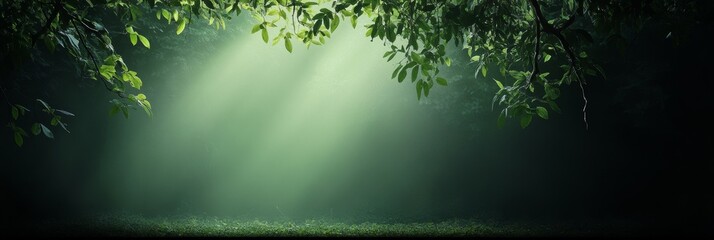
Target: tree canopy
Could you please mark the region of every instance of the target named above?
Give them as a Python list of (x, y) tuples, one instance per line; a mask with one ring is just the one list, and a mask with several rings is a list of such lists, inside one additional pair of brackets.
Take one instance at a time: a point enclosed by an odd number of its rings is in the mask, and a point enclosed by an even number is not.
[[(0, 2), (0, 49), (0, 63), (4, 77), (0, 88), (11, 111), (10, 127), (17, 145), (21, 146), (28, 129), (35, 135), (42, 133), (51, 139), (54, 135), (47, 124), (68, 130), (63, 118), (74, 116), (70, 112), (54, 108), (42, 99), (36, 100), (41, 110), (49, 115), (49, 122), (34, 120), (21, 121), (26, 112), (35, 110), (28, 107), (29, 102), (16, 99), (10, 91), (22, 88), (28, 81), (12, 73), (21, 65), (35, 62), (48, 52), (63, 51), (78, 66), (80, 76), (100, 82), (115, 97), (111, 101), (111, 111), (128, 117), (130, 109), (141, 109), (151, 117), (152, 113), (150, 97), (142, 93), (143, 82), (140, 74), (125, 63), (121, 53), (115, 50), (114, 42), (127, 41), (139, 47), (151, 48), (151, 40), (143, 34), (142, 18), (155, 18), (165, 22), (178, 35), (183, 33), (187, 25), (204, 22), (218, 29), (225, 29), (227, 20), (242, 14), (250, 14), (255, 23), (251, 31), (267, 43), (283, 45), (286, 51), (292, 52), (295, 45), (323, 45), (343, 22), (356, 28), (360, 18), (368, 19), (366, 39), (380, 41), (391, 48), (384, 55), (387, 61), (398, 62), (391, 76), (399, 82), (408, 81), (414, 84), (417, 100), (427, 96), (435, 85), (448, 86), (449, 80), (440, 75), (440, 68), (451, 66), (452, 62), (445, 50), (450, 45), (467, 52), (477, 78), (488, 78), (500, 89), (493, 95), (492, 107), (501, 110), (497, 122), (501, 127), (508, 118), (516, 119), (524, 129), (535, 118), (548, 119), (551, 111), (560, 112), (557, 102), (563, 85), (577, 84), (582, 94), (583, 120), (587, 129), (587, 81), (605, 77), (605, 71), (590, 55), (590, 46), (604, 44), (615, 46), (623, 45), (627, 38), (647, 23), (654, 21), (667, 26), (670, 32), (662, 38), (680, 38), (691, 23), (706, 20), (709, 1), (677, 0), (440, 0), (347, 0), (341, 1), (313, 0), (26, 0)], [(107, 23), (109, 16), (120, 19), (121, 26)]]

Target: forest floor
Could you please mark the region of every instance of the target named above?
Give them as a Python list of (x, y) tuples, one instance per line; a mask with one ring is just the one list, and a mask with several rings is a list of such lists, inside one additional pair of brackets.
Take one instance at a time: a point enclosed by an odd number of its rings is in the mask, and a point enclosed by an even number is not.
[[(571, 226), (506, 224), (489, 221), (456, 219), (443, 221), (429, 222), (398, 222), (370, 221), (349, 223), (323, 219), (317, 219), (298, 221), (272, 221), (194, 216), (154, 217), (148, 217), (136, 215), (106, 215), (99, 217), (42, 224), (37, 228), (27, 233), (30, 235), (69, 236), (167, 237), (192, 236), (208, 237), (213, 236), (221, 237), (248, 236), (321, 236), (326, 237), (349, 236), (374, 237), (387, 236), (415, 237), (420, 236), (432, 237), (441, 236), (453, 237), (464, 236), (510, 237), (587, 236), (611, 236), (602, 232), (609, 228), (602, 226), (585, 230)], [(618, 230), (617, 236), (631, 235)]]

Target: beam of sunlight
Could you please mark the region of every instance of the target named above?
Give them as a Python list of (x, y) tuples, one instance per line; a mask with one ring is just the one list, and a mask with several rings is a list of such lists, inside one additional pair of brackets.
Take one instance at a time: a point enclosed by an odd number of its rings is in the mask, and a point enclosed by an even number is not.
[[(423, 171), (415, 160), (422, 137), (417, 133), (425, 128), (424, 113), (419, 110), (412, 84), (400, 84), (389, 78), (394, 66), (380, 57), (388, 49), (379, 42), (371, 42), (363, 36), (364, 29), (339, 28), (325, 46), (314, 46), (309, 49), (297, 48), (291, 55), (279, 46), (268, 47), (255, 36), (241, 35), (218, 56), (214, 56), (200, 71), (189, 74), (183, 79), (167, 81), (163, 84), (181, 85), (173, 96), (180, 96), (173, 101), (163, 101), (165, 105), (156, 107), (156, 117), (146, 124), (119, 129), (122, 137), (108, 144), (127, 151), (106, 153), (107, 157), (122, 164), (106, 167), (106, 174), (124, 180), (115, 182), (112, 190), (117, 196), (114, 202), (121, 207), (154, 209), (187, 207), (214, 212), (252, 214), (295, 214), (313, 209), (325, 214), (334, 207), (345, 209), (370, 207), (371, 202), (409, 192), (418, 192), (415, 188)], [(350, 201), (351, 194), (363, 195)], [(410, 170), (397, 173), (400, 168)]]

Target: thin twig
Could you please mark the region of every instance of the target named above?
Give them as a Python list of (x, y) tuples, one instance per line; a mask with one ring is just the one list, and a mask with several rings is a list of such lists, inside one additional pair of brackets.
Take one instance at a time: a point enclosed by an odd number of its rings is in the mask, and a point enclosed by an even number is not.
[(583, 113), (583, 120), (585, 125), (585, 129), (587, 130), (589, 129), (589, 125), (587, 119), (587, 114), (586, 110), (587, 110), (588, 101), (586, 97), (584, 88), (583, 83), (582, 81), (579, 81), (579, 86), (581, 90), (583, 101), (584, 99), (584, 103), (582, 111)]

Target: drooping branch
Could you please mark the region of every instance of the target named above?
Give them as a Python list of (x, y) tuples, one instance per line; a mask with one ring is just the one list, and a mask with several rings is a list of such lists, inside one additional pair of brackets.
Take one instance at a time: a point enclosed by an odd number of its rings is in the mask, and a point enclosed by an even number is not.
[(51, 25), (51, 24), (57, 17), (61, 8), (61, 0), (55, 0), (54, 4), (53, 5), (52, 13), (48, 16), (46, 21), (42, 27), (38, 32), (34, 34), (32, 38), (31, 47), (34, 47), (38, 39), (42, 36), (47, 33)]
[[(571, 44), (567, 40), (562, 33), (562, 31), (571, 25), (575, 20), (575, 14), (571, 15), (570, 17), (561, 27), (557, 28), (550, 24), (542, 12), (539, 4), (537, 0), (528, 0), (535, 13), (536, 17), (536, 22), (542, 27), (542, 31), (551, 34), (557, 38), (567, 55), (570, 63), (570, 73), (575, 75), (580, 86), (584, 103), (583, 110), (583, 118), (586, 129), (588, 128), (587, 115), (586, 111), (587, 109), (587, 99), (584, 90), (583, 84), (585, 84), (584, 78), (580, 75), (579, 60), (572, 48)], [(582, 11), (582, 2), (575, 13)], [(537, 38), (539, 38), (540, 33), (538, 30), (537, 34)], [(536, 57), (539, 53), (535, 53)], [(537, 68), (537, 65), (533, 66)]]
[[(86, 24), (82, 18), (73, 14), (69, 11), (63, 7), (61, 8), (67, 16), (71, 18), (71, 22), (73, 26), (79, 37), (80, 42), (90, 58), (94, 67), (96, 72), (99, 73), (100, 69), (97, 60), (92, 51), (87, 44), (88, 40), (84, 33), (80, 32), (81, 29), (85, 31), (89, 31), (93, 34), (99, 34), (100, 30), (91, 27)], [(120, 91), (115, 90), (110, 87), (106, 81), (102, 81), (106, 89), (111, 92), (115, 93), (118, 97), (122, 98), (126, 98), (126, 95)], [(82, 28), (79, 28), (76, 22), (79, 22)], [(104, 40), (100, 37), (97, 38), (104, 43)]]
[(541, 24), (540, 24), (538, 19), (537, 19), (533, 22), (535, 22), (535, 29), (536, 37), (534, 41), (534, 50), (532, 63), (533, 67), (533, 70), (528, 80), (528, 84), (532, 83), (540, 72), (539, 63), (538, 59), (539, 60), (541, 53)]
[[(95, 57), (91, 50), (88, 46), (87, 44), (87, 40), (84, 35), (83, 33), (79, 32), (80, 31), (78, 27), (75, 22), (77, 20), (73, 19), (72, 18), (71, 22), (77, 32), (78, 35), (80, 39), (80, 41), (91, 60), (98, 74), (100, 71), (99, 66)], [(118, 91), (116, 91), (109, 86), (106, 81), (101, 81), (103, 82), (106, 89), (117, 94), (120, 98), (124, 98), (126, 97), (122, 92)]]
[(563, 28), (559, 29), (550, 24), (543, 14), (540, 7), (539, 3), (535, 0), (529, 0), (536, 14), (537, 21), (541, 26), (543, 31), (550, 34), (554, 35), (559, 41), (561, 45), (565, 51), (569, 59), (571, 66), (577, 70), (579, 69), (577, 66), (578, 58), (575, 54), (569, 42), (567, 41), (562, 33)]

